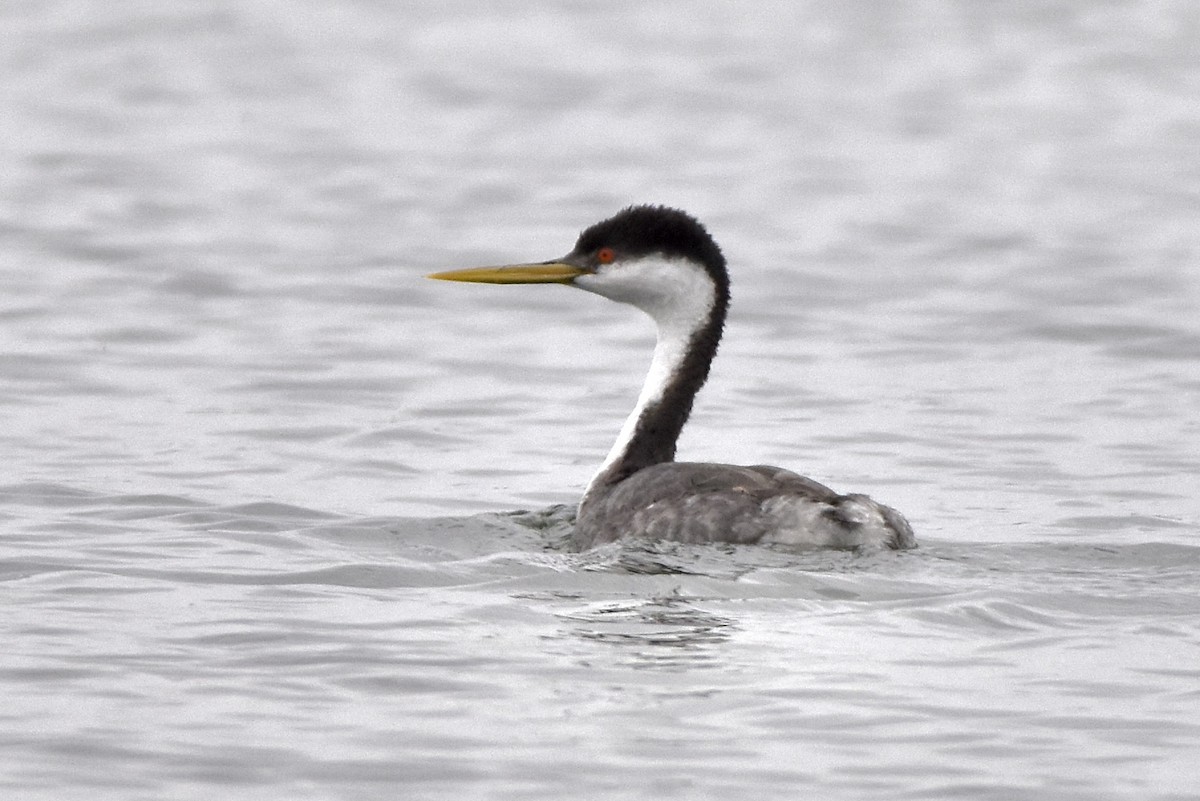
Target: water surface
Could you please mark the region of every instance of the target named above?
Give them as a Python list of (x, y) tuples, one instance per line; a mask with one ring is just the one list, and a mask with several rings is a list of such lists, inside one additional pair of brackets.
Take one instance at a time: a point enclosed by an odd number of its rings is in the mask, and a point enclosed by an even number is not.
[[(172, 7), (129, 2), (12, 5), (0, 12), (3, 171), (0, 189), (0, 580), (4, 589), (0, 785), (11, 798), (798, 798), (1195, 798), (1200, 744), (1200, 423), (1200, 325), (1197, 12), (1189, 3), (853, 8), (843, 4), (425, 3), (198, 3)], [(432, 270), (564, 254), (579, 229), (632, 202), (668, 202), (700, 215), (723, 246), (734, 274), (734, 302), (722, 352), (679, 448), (685, 459), (781, 464), (903, 509), (922, 543), (916, 552), (866, 555), (632, 543), (574, 555), (564, 548), (572, 507), (636, 396), (652, 335), (638, 313), (565, 288), (457, 287), (422, 280)]]

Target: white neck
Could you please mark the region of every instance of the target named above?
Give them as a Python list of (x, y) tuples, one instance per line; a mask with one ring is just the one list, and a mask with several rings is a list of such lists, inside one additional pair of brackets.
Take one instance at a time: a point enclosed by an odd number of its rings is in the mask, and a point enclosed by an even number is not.
[(692, 330), (666, 330), (660, 325), (651, 363), (635, 406), (626, 419), (604, 462), (593, 481), (606, 471), (625, 454), (638, 423), (646, 408), (659, 402), (668, 383), (681, 366)]
[(622, 264), (615, 269), (576, 279), (576, 286), (612, 299), (636, 306), (652, 317), (657, 327), (656, 344), (650, 366), (637, 401), (600, 469), (589, 484), (588, 495), (599, 481), (627, 452), (644, 412), (662, 400), (665, 390), (680, 370), (694, 336), (709, 320), (715, 300), (712, 280), (701, 266), (685, 260), (668, 260), (657, 256)]

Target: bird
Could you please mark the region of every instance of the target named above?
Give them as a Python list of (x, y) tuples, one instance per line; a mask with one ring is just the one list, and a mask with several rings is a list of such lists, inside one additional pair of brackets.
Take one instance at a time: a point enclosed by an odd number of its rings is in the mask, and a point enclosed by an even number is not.
[(582, 231), (569, 254), (549, 261), (433, 272), (427, 277), (447, 281), (498, 284), (563, 284), (641, 309), (654, 321), (658, 333), (648, 372), (634, 407), (602, 465), (588, 485), (579, 504), (570, 541), (575, 551), (629, 539), (708, 543), (758, 544), (851, 550), (906, 549), (917, 546), (913, 531), (903, 514), (862, 494), (841, 494), (812, 479), (780, 467), (675, 461), (677, 441), (717, 352), (730, 301), (730, 282), (725, 258), (715, 240), (695, 217), (681, 210), (659, 205), (632, 205)]

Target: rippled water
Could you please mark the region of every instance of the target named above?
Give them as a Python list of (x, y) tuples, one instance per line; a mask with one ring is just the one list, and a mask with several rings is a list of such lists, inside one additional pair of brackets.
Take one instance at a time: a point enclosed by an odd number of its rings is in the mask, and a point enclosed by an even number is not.
[[(1190, 2), (989, 4), (691, 3), (207, 3), (8, 4), (1, 9), (0, 344), (0, 582), (4, 599), (0, 787), (11, 798), (867, 798), (1195, 798), (1200, 776), (1200, 313), (1200, 205), (1199, 12)], [(429, 270), (563, 254), (580, 228), (633, 201), (677, 204), (703, 218), (734, 268), (734, 305), (720, 359), (680, 447), (684, 458), (782, 464), (903, 509), (923, 544), (914, 553), (863, 555), (641, 544), (567, 554), (570, 509), (633, 402), (652, 341), (638, 314), (563, 288), (461, 287), (423, 281)]]

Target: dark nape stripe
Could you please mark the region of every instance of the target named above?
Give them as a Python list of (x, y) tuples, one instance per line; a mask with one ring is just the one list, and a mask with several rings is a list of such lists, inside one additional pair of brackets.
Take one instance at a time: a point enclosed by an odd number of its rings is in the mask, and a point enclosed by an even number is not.
[(706, 381), (720, 341), (728, 305), (728, 292), (717, 285), (714, 302), (706, 322), (691, 336), (683, 362), (664, 390), (662, 398), (644, 409), (635, 426), (634, 432), (625, 450), (612, 465), (598, 483), (610, 487), (641, 470), (656, 464), (674, 461), (677, 441), (692, 409), (695, 397)]

